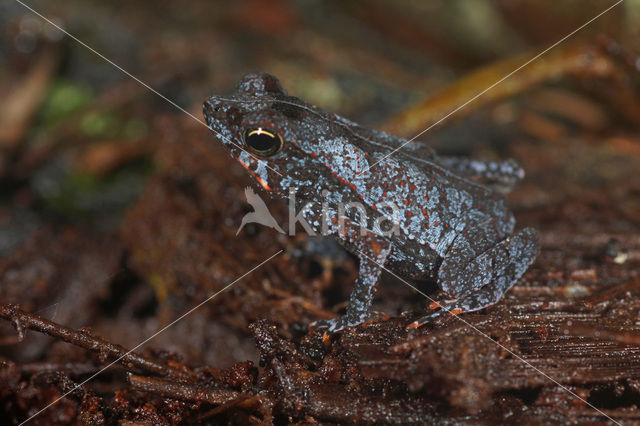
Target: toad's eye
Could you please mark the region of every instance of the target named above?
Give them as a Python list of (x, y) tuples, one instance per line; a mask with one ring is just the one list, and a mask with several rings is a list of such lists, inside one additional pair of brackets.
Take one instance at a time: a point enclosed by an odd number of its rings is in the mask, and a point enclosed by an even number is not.
[(280, 151), (283, 144), (281, 136), (275, 132), (264, 128), (259, 128), (255, 129), (251, 129), (246, 131), (244, 135), (244, 141), (251, 152), (259, 156), (268, 157), (273, 155)]

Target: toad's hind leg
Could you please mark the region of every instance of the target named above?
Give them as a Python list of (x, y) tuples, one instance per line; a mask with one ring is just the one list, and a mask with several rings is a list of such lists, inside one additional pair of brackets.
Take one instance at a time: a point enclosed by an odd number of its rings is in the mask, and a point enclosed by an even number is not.
[[(457, 289), (457, 299), (451, 302), (438, 303), (442, 309), (435, 315), (436, 316), (446, 313), (455, 314), (474, 311), (493, 305), (501, 299), (505, 292), (509, 290), (533, 262), (537, 255), (539, 248), (538, 234), (533, 228), (525, 228), (519, 232), (501, 241), (462, 267), (457, 272), (457, 277), (465, 281), (462, 289)], [(411, 327), (417, 327), (435, 316), (430, 314), (411, 324)]]

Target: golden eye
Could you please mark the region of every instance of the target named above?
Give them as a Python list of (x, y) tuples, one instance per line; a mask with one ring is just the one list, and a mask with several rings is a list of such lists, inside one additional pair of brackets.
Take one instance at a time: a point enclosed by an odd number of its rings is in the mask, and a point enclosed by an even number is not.
[(279, 152), (283, 144), (281, 136), (275, 132), (264, 128), (259, 128), (255, 129), (250, 129), (245, 132), (244, 137), (244, 141), (250, 151), (259, 156), (268, 157), (273, 155)]

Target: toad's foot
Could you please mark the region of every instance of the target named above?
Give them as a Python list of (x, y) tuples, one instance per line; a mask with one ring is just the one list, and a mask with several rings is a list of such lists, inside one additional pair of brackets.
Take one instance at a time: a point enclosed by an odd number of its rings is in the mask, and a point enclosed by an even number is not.
[(455, 301), (441, 302), (432, 302), (429, 307), (435, 310), (427, 315), (420, 318), (407, 326), (407, 329), (417, 328), (427, 323), (435, 320), (446, 315), (454, 317), (464, 313), (474, 312), (486, 307), (492, 306), (501, 299), (505, 292), (509, 287), (502, 286), (492, 283), (480, 289)]
[(364, 313), (360, 315), (345, 315), (336, 318), (325, 320), (319, 320), (314, 322), (309, 325), (309, 329), (314, 330), (322, 330), (329, 333), (340, 331), (347, 327), (353, 327), (361, 325), (366, 325), (377, 321), (389, 319), (389, 316), (383, 312), (372, 311), (374, 312)]
[(418, 328), (429, 322), (433, 321), (446, 315), (452, 316), (456, 316), (461, 314), (465, 312), (461, 308), (456, 306), (456, 302), (442, 302), (434, 301), (428, 306), (434, 311), (430, 313), (413, 322), (406, 326), (406, 329), (411, 329)]

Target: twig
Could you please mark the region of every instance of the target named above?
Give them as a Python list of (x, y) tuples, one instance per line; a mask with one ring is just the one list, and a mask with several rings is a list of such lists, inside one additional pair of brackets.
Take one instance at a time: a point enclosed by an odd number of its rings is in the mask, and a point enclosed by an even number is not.
[[(242, 394), (241, 396), (206, 412), (196, 417), (194, 423), (202, 423), (203, 421), (228, 410), (231, 408), (236, 407), (246, 409), (259, 408), (261, 400), (259, 396), (255, 395)], [(271, 421), (264, 421), (260, 424), (271, 424)]]
[(18, 324), (18, 331), (22, 327), (44, 333), (88, 350), (99, 353), (102, 359), (113, 360), (123, 357), (118, 362), (127, 369), (137, 368), (150, 373), (165, 376), (169, 375), (186, 378), (196, 376), (194, 372), (183, 366), (179, 367), (163, 364), (151, 359), (135, 353), (128, 353), (127, 349), (119, 345), (112, 343), (91, 334), (87, 329), (74, 330), (23, 311), (16, 306), (0, 304), (0, 317)]
[(141, 391), (149, 392), (170, 398), (187, 401), (196, 401), (205, 402), (216, 405), (225, 404), (243, 397), (249, 397), (252, 395), (245, 395), (237, 391), (222, 389), (207, 389), (201, 385), (196, 385), (185, 383), (181, 383), (150, 377), (144, 377), (135, 375), (128, 373), (128, 380), (132, 388)]
[(93, 374), (101, 368), (100, 366), (92, 362), (69, 362), (65, 363), (47, 362), (34, 362), (32, 363), (18, 364), (19, 371), (24, 376), (30, 376), (41, 373), (50, 372), (62, 372), (68, 375), (77, 377), (78, 376)]

